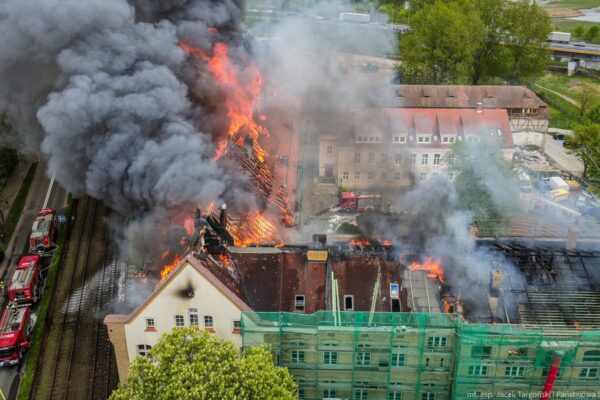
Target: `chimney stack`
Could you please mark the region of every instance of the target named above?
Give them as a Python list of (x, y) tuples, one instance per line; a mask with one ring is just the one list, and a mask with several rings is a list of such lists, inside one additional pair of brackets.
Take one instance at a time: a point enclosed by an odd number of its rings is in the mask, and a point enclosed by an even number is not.
[(219, 223), (221, 226), (221, 228), (226, 229), (227, 227), (226, 208), (226, 203), (222, 203), (224, 204), (221, 207), (221, 209), (219, 219)]

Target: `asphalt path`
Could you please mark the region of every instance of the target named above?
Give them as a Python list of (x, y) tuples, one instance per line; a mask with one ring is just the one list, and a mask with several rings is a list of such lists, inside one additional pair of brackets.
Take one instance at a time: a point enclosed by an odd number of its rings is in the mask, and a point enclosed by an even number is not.
[[(56, 209), (60, 215), (66, 206), (67, 194), (55, 181), (50, 189), (50, 180), (46, 175), (46, 164), (40, 163), (38, 167), (27, 198), (25, 204), (23, 212), (15, 230), (15, 235), (13, 245), (7, 255), (10, 258), (7, 264), (7, 271), (5, 275), (5, 280), (9, 279), (16, 267), (17, 263), (21, 256), (26, 254), (28, 250), (28, 241), (29, 233), (37, 212), (47, 201), (47, 207)], [(0, 387), (3, 393), (8, 399), (12, 399), (16, 398), (19, 380), (15, 379), (22, 370), (22, 364), (21, 366), (7, 367), (0, 368)], [(48, 267), (50, 255), (44, 261), (44, 266)], [(37, 304), (32, 309), (34, 316), (37, 312)], [(5, 303), (4, 298), (1, 298), (1, 304)]]

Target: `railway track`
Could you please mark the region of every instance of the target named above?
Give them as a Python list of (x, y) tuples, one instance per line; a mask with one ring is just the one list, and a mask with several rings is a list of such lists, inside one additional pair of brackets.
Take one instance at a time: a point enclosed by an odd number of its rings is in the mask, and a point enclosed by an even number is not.
[(101, 203), (91, 198), (86, 197), (78, 201), (76, 212), (76, 221), (66, 248), (66, 256), (60, 266), (57, 288), (53, 294), (51, 310), (48, 315), (48, 327), (37, 368), (34, 387), (31, 399), (106, 399), (117, 383), (116, 368), (106, 329), (102, 322), (106, 306), (116, 294), (119, 273), (118, 254), (114, 247), (109, 245), (109, 233), (103, 221), (107, 211)]

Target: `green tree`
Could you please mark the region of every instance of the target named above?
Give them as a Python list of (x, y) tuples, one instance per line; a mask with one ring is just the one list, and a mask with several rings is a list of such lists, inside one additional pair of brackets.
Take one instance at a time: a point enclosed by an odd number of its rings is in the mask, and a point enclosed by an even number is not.
[(573, 36), (577, 37), (578, 38), (582, 38), (584, 34), (584, 27), (580, 25), (578, 25), (573, 31)]
[(220, 341), (212, 335), (195, 327), (177, 328), (163, 337), (150, 351), (148, 357), (137, 356), (130, 365), (128, 380), (120, 385), (111, 395), (110, 400), (166, 399), (179, 400), (209, 400), (246, 399), (251, 400), (274, 399), (297, 399), (296, 386), (287, 369), (274, 366), (271, 353), (264, 347), (250, 348), (240, 357), (232, 342)]
[(590, 85), (585, 83), (576, 88), (576, 92), (579, 94), (580, 112), (581, 115), (585, 115), (587, 112), (590, 105), (595, 103), (598, 96), (598, 92)]
[[(526, 0), (419, 0), (415, 7), (416, 11), (410, 22), (413, 33), (402, 41), (400, 49), (405, 79), (411, 82), (427, 81), (428, 76), (440, 76), (435, 70), (440, 62), (446, 62), (450, 72), (445, 81), (458, 82), (469, 81), (474, 84), (484, 81), (492, 81), (497, 78), (511, 81), (537, 75), (543, 71), (549, 59), (549, 54), (544, 44), (552, 28), (550, 17), (545, 10), (535, 3)], [(437, 62), (424, 63), (423, 58), (428, 56), (436, 58)], [(445, 11), (451, 11), (441, 18), (440, 14)], [(438, 40), (434, 40), (431, 36), (439, 36)], [(431, 15), (432, 11), (437, 11), (436, 16)], [(457, 28), (459, 33), (452, 34)], [(430, 80), (431, 83), (440, 83)]]
[(600, 103), (596, 103), (587, 109), (584, 116), (585, 116), (585, 120), (586, 120), (592, 123), (600, 124)]
[(588, 29), (583, 36), (583, 38), (587, 41), (593, 41), (597, 38), (599, 33), (600, 33), (600, 28), (596, 25), (592, 25)]
[(483, 26), (476, 13), (472, 11), (464, 10), (455, 2), (446, 3), (438, 1), (415, 14), (411, 19), (412, 32), (404, 37), (401, 42), (402, 71), (403, 81), (417, 83), (430, 83), (437, 84), (444, 83), (461, 82), (473, 74), (472, 63), (473, 56), (480, 43)]
[(502, 144), (497, 137), (491, 137), (482, 133), (480, 137), (482, 142), (476, 143), (468, 141), (459, 142), (454, 147), (450, 155), (455, 161), (452, 168), (457, 174), (454, 184), (458, 199), (457, 203), (459, 209), (473, 212), (476, 220), (488, 220), (503, 219), (520, 211), (517, 200), (519, 196), (518, 181), (509, 164), (502, 156)]
[(600, 123), (595, 123), (587, 121), (573, 127), (574, 134), (567, 139), (565, 146), (582, 161), (584, 167), (583, 178), (600, 177)]

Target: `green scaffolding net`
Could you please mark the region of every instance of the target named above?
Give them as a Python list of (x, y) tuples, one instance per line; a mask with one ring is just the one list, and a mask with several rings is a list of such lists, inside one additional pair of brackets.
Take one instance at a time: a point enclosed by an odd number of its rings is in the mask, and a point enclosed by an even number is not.
[(521, 329), (505, 325), (479, 325), (463, 323), (455, 314), (332, 312), (323, 311), (312, 314), (245, 312), (242, 317), (242, 334), (244, 347), (266, 344), (270, 346), (277, 364), (288, 368), (299, 385), (299, 397), (303, 399), (351, 399), (432, 400), (488, 398), (538, 398), (554, 357), (561, 357), (561, 366), (553, 398), (591, 397), (600, 387), (600, 333), (574, 331), (570, 334)]

